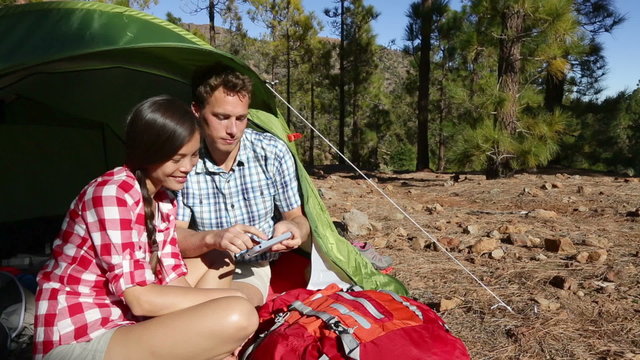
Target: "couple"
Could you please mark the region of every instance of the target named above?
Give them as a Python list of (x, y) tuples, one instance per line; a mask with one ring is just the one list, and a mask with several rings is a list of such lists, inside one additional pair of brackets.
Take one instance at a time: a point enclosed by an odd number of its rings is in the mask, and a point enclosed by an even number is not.
[[(296, 248), (309, 237), (309, 225), (302, 211), (293, 159), (284, 143), (272, 136), (247, 129), (251, 84), (247, 77), (227, 69), (211, 69), (195, 81), (192, 107), (168, 96), (153, 97), (137, 105), (128, 118), (125, 135), (126, 157), (124, 166), (109, 171), (87, 185), (72, 203), (52, 250), (52, 257), (38, 275), (36, 330), (34, 338), (34, 358), (39, 359), (214, 359), (235, 358), (239, 348), (256, 329), (258, 321), (255, 306), (262, 304), (266, 298), (270, 277), (268, 262), (279, 252)], [(294, 237), (275, 246), (256, 262), (235, 264), (232, 255), (253, 246), (252, 237), (264, 239), (290, 231)], [(274, 204), (283, 219), (274, 224)]]

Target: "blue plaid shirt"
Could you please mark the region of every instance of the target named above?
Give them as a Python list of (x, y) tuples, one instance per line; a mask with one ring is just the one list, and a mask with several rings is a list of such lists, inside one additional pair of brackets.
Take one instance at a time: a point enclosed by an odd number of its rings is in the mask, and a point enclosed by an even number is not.
[[(276, 219), (275, 208), (282, 212), (293, 210), (301, 205), (294, 159), (286, 145), (270, 133), (261, 133), (247, 128), (242, 137), (236, 161), (229, 172), (214, 164), (204, 148), (194, 169), (189, 175), (185, 187), (177, 194), (178, 210), (177, 220), (194, 223), (197, 231), (226, 229), (236, 224), (253, 225), (271, 238), (273, 231), (273, 227)], [(253, 261), (274, 260), (278, 255), (269, 252), (258, 256)]]

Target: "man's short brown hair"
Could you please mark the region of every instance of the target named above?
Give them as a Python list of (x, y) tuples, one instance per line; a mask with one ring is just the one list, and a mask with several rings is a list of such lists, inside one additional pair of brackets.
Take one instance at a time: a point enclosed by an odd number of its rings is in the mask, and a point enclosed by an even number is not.
[(194, 103), (201, 107), (205, 106), (208, 100), (215, 91), (221, 88), (233, 94), (237, 94), (241, 96), (246, 96), (251, 100), (252, 84), (251, 78), (237, 71), (227, 67), (221, 66), (215, 66), (198, 73), (194, 78), (192, 84), (192, 95)]

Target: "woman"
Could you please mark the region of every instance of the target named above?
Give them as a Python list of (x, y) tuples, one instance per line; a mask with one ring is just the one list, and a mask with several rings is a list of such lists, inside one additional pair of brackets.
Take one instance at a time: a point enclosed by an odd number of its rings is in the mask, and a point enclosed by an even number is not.
[(144, 101), (135, 107), (128, 120), (125, 134), (126, 152), (125, 165), (109, 171), (87, 185), (73, 202), (53, 246), (52, 257), (38, 275), (36, 330), (34, 341), (34, 358), (39, 359), (211, 359), (233, 358), (238, 348), (257, 328), (257, 313), (241, 293), (232, 289), (200, 288), (211, 285), (210, 280), (190, 277), (178, 250), (175, 229), (176, 202), (171, 191), (182, 190), (187, 176), (197, 161), (200, 136), (196, 119), (188, 106), (177, 100), (164, 95)]

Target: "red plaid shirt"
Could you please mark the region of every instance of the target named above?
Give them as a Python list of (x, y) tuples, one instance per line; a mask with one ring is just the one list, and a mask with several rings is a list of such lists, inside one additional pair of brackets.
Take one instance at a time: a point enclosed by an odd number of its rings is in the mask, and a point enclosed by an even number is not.
[(38, 274), (37, 309), (35, 320), (34, 359), (40, 359), (58, 345), (88, 341), (110, 329), (144, 320), (133, 315), (124, 301), (124, 290), (132, 286), (143, 286), (154, 283), (164, 284), (185, 275), (187, 271), (177, 245), (175, 229), (176, 201), (172, 194), (163, 190), (158, 191), (155, 196), (158, 206), (155, 225), (160, 254), (157, 276), (152, 273), (149, 262), (151, 252), (147, 242), (143, 201), (140, 187), (131, 171), (124, 167), (119, 167), (104, 174), (87, 185), (73, 202), (62, 225), (62, 229), (53, 245), (52, 257)]

